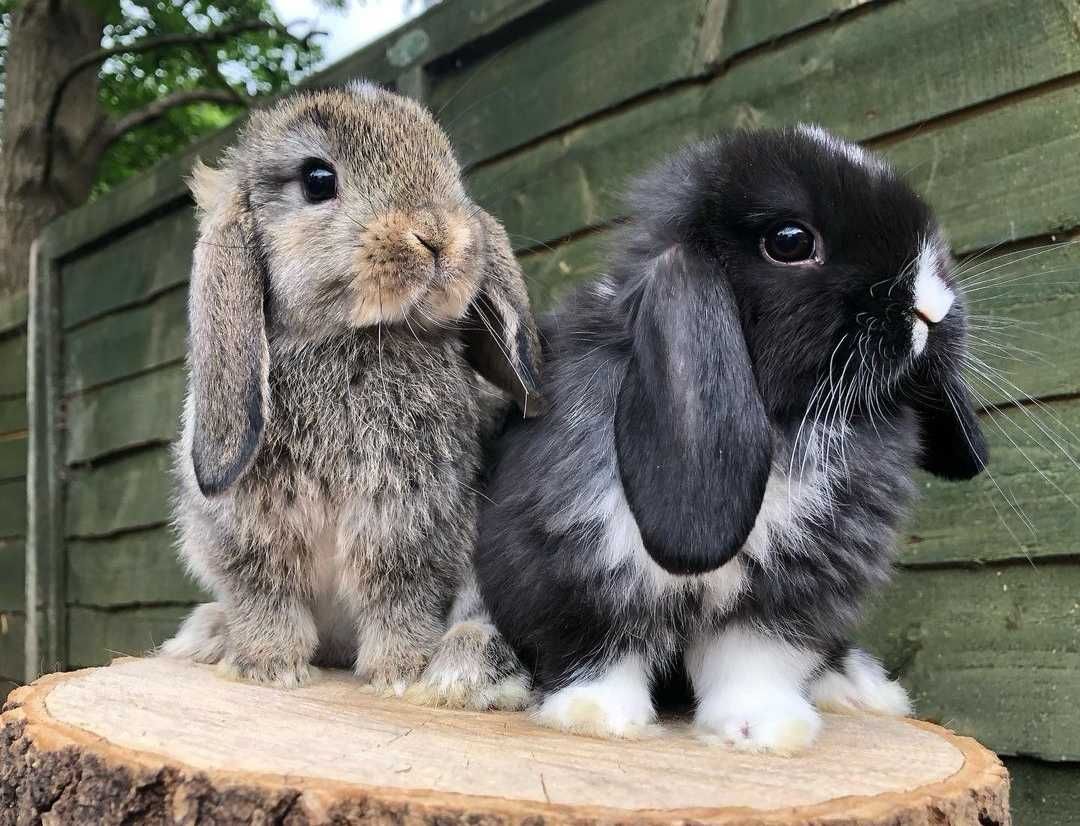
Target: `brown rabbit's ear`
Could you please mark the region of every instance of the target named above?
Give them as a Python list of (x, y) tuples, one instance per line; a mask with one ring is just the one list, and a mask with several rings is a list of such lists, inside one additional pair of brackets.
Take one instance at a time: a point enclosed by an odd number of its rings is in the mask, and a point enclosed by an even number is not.
[(485, 233), (480, 286), (463, 322), (466, 357), (478, 372), (513, 398), (527, 418), (543, 413), (544, 403), (540, 393), (541, 351), (536, 325), (531, 312), (523, 275), (503, 227), (488, 214), (481, 212), (478, 216)]
[(192, 457), (196, 478), (202, 492), (209, 497), (224, 492), (247, 471), (261, 442), (267, 413), (268, 351), (264, 315), (264, 275), (247, 208), (228, 170), (212, 170), (197, 162), (190, 185), (200, 212), (200, 234), (195, 249), (189, 300), (191, 395), (194, 417)]

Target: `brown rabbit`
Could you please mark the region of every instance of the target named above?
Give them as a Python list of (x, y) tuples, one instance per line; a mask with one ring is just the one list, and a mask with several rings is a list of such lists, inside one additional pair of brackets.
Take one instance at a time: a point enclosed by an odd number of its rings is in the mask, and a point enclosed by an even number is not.
[[(189, 387), (176, 461), (179, 490), (176, 511), (184, 560), (217, 601), (198, 608), (161, 653), (221, 664), (236, 677), (288, 687), (306, 682), (310, 664), (351, 667), (379, 690), (403, 693), (438, 652), (440, 656), (415, 698), (430, 703), (513, 706), (525, 699), (525, 681), (476, 602), (471, 568), (484, 410), (490, 410), (478, 372), (507, 393), (527, 416), (538, 410), (539, 347), (521, 273), (502, 227), (468, 199), (447, 137), (423, 106), (362, 82), (341, 90), (303, 92), (253, 116), (217, 171), (198, 165), (191, 183), (201, 217), (191, 282)], [(450, 619), (463, 621), (438, 646)]]

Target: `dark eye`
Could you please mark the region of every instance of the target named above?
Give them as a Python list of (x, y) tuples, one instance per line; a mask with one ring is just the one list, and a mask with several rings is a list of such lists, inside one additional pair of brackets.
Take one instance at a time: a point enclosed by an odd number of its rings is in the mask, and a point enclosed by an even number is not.
[(316, 203), (328, 200), (336, 196), (336, 175), (332, 167), (326, 162), (314, 159), (306, 160), (301, 169), (301, 184), (305, 198), (312, 203)]
[(799, 263), (814, 259), (817, 251), (815, 235), (809, 228), (797, 222), (784, 222), (769, 229), (761, 240), (761, 247), (765, 256), (776, 263), (787, 264)]

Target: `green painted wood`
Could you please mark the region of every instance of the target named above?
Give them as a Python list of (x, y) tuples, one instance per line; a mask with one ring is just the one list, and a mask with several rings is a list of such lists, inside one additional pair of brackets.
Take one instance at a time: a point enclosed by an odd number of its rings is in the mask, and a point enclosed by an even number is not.
[(1080, 821), (1080, 763), (1054, 763), (1019, 757), (1006, 757), (1004, 762), (1011, 776), (1010, 801), (1014, 823), (1018, 826), (1076, 826)]
[(386, 83), (410, 68), (423, 68), (425, 64), (443, 58), (478, 39), (490, 36), (501, 28), (531, 12), (548, 4), (549, 0), (465, 0), (465, 2), (443, 2), (407, 24), (324, 71), (311, 80), (311, 85), (321, 86), (339, 84), (361, 77)]
[(466, 165), (484, 159), (650, 89), (692, 74), (696, 68), (697, 40), (696, 22), (707, 6), (706, 0), (670, 0), (666, 4), (647, 0), (602, 0), (574, 6), (572, 10), (476, 62), (431, 78), (428, 102), (450, 133), (459, 156)]
[(888, 667), (899, 671), (914, 700), (918, 716), (942, 722), (1001, 753), (1029, 755), (1052, 760), (1076, 760), (1080, 755), (1080, 643), (1080, 565), (1038, 562), (972, 569), (927, 569), (902, 571), (881, 597), (861, 635), (868, 648), (884, 658)]
[(170, 517), (169, 499), (171, 491), (170, 452), (166, 447), (154, 447), (104, 462), (99, 466), (71, 470), (66, 491), (65, 530), (68, 537), (89, 537), (106, 535), (125, 530), (164, 524)]
[(112, 384), (90, 390), (72, 397), (68, 404), (69, 429), (66, 444), (66, 459), (68, 463), (82, 462), (100, 457), (115, 451), (141, 445), (172, 441), (176, 436), (185, 389), (185, 372), (182, 365), (173, 365)]
[(534, 310), (541, 312), (552, 308), (578, 284), (595, 278), (602, 274), (608, 248), (609, 235), (594, 232), (553, 249), (520, 258)]
[[(785, 47), (752, 56), (705, 85), (687, 87), (601, 117), (474, 171), (469, 183), (478, 200), (504, 222), (519, 250), (616, 218), (620, 211), (620, 194), (633, 176), (680, 146), (734, 126), (768, 126), (807, 120), (819, 122), (860, 141), (1080, 69), (1080, 57), (1069, 17), (1057, 4), (1039, 1), (1015, 7), (998, 0), (990, 4), (1011, 19), (1008, 37), (996, 26), (973, 20), (994, 13), (980, 0), (936, 4), (898, 2), (821, 29)], [(917, 184), (925, 184), (960, 249), (1080, 224), (1075, 193), (1080, 166), (1074, 163), (1080, 120), (1080, 91), (1070, 88), (1046, 92), (974, 118), (926, 128), (888, 151)], [(1027, 36), (1059, 44), (1058, 53), (1016, 53)], [(866, 77), (866, 83), (845, 84), (845, 95), (836, 95), (837, 84), (850, 77)], [(902, 71), (880, 71), (882, 65), (903, 66)], [(927, 89), (927, 94), (911, 95), (911, 88)]]
[(118, 656), (146, 654), (171, 637), (185, 616), (189, 613), (191, 606), (163, 606), (113, 610), (92, 609), (79, 606), (70, 606), (68, 613), (68, 635), (69, 645), (67, 660), (70, 669), (106, 664)]
[(11, 398), (0, 400), (0, 436), (25, 430), (27, 426), (27, 412), (25, 396), (17, 396)]
[[(1080, 434), (1080, 401), (1045, 404), (1045, 408), (1015, 408), (983, 415), (983, 426), (992, 446), (989, 473), (967, 483), (948, 482), (925, 475), (920, 477), (922, 501), (909, 527), (907, 543), (902, 547), (901, 560), (905, 565), (941, 564), (946, 562), (979, 563), (1005, 559), (1034, 559), (1047, 556), (1080, 556), (1080, 435), (1070, 437), (1069, 432)], [(1019, 509), (1034, 528), (1026, 527), (1014, 508)], [(1061, 445), (1067, 452), (1053, 444), (1060, 439), (1068, 442)]]
[(736, 0), (728, 3), (727, 15), (723, 25), (720, 59), (728, 59), (758, 45), (769, 42), (786, 33), (802, 29), (812, 24), (833, 18), (868, 3), (872, 0), (770, 0), (766, 3), (744, 0)]
[(20, 614), (9, 613), (0, 609), (0, 699), (12, 688), (25, 682), (25, 652), (24, 648), (25, 618)]
[(12, 295), (0, 298), (0, 336), (25, 327), (28, 311), (28, 293), (24, 290)]
[(63, 579), (63, 516), (64, 482), (62, 455), (63, 430), (60, 375), (62, 342), (59, 298), (60, 280), (55, 253), (41, 238), (34, 245), (31, 261), (28, 329), (31, 333), (28, 355), (27, 409), (29, 422), (28, 473), (26, 483), (26, 574), (27, 610), (25, 635), (27, 680), (32, 680), (42, 673), (63, 667), (66, 629)]
[(27, 484), (25, 479), (0, 482), (0, 538), (7, 538), (24, 536), (26, 532), (26, 494)]
[[(1076, 197), (1080, 179), (1080, 86), (1069, 86), (1029, 96), (1001, 108), (924, 130), (887, 149), (887, 153), (942, 216), (956, 248), (966, 250), (989, 246), (1009, 240), (1049, 233), (1080, 226), (1080, 203)], [(1070, 52), (1080, 55), (1080, 47), (1074, 46)]]
[(24, 435), (16, 438), (0, 437), (0, 481), (25, 478), (27, 466), (27, 452), (28, 438)]
[(25, 332), (19, 332), (0, 337), (0, 398), (25, 394), (26, 389), (27, 341)]
[(147, 303), (117, 315), (99, 318), (65, 335), (64, 366), (64, 392), (88, 389), (101, 384), (182, 360), (186, 349), (186, 314), (187, 286), (165, 292)]
[(13, 611), (23, 612), (25, 607), (25, 543), (21, 540), (0, 540), (0, 611), (8, 612)]
[(170, 528), (154, 528), (100, 540), (72, 540), (67, 543), (67, 597), (69, 602), (85, 606), (112, 607), (142, 603), (187, 603), (205, 601), (209, 598), (187, 574), (177, 555), (176, 538)]
[(961, 278), (972, 278), (969, 297), (972, 323), (971, 351), (994, 371), (979, 368), (986, 376), (972, 380), (981, 400), (992, 402), (1080, 392), (1079, 352), (1076, 331), (1080, 326), (1080, 242), (1067, 242), (1048, 248), (1023, 248), (997, 255), (992, 253), (970, 264), (971, 270)]
[(188, 280), (197, 232), (193, 209), (184, 207), (171, 212), (137, 228), (106, 246), (74, 260), (63, 267), (62, 320), (64, 326), (69, 327), (123, 306), (137, 302)]

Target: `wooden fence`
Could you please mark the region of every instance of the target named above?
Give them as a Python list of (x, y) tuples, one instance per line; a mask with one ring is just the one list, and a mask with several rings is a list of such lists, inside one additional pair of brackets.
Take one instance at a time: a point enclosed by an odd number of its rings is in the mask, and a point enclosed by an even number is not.
[[(1080, 823), (1080, 508), (1080, 475), (1075, 464), (1080, 417), (1080, 246), (1040, 247), (1080, 236), (1080, 5), (1074, 0), (578, 0), (447, 0), (420, 18), (317, 77), (319, 84), (365, 75), (427, 101), (453, 137), (476, 199), (504, 221), (521, 255), (536, 303), (546, 306), (569, 284), (599, 271), (606, 229), (618, 218), (618, 195), (628, 176), (687, 141), (728, 128), (813, 120), (886, 153), (936, 206), (960, 256), (989, 249), (1025, 280), (979, 294), (978, 313), (1013, 321), (979, 333), (1015, 348), (1020, 360), (988, 355), (1016, 383), (981, 388), (994, 452), (993, 477), (962, 486), (924, 480), (926, 497), (903, 548), (900, 574), (873, 612), (865, 642), (903, 675), (922, 715), (973, 734), (1008, 758), (1019, 824)], [(176, 563), (169, 528), (168, 444), (174, 437), (183, 384), (186, 286), (194, 233), (191, 205), (181, 180), (196, 153), (211, 159), (230, 138), (228, 131), (53, 224), (41, 241), (31, 304), (31, 346), (27, 345), (25, 297), (0, 306), (0, 676), (18, 681), (46, 670), (103, 663), (116, 652), (141, 652), (166, 638), (200, 593)], [(24, 362), (29, 348), (32, 361), (28, 431)]]

